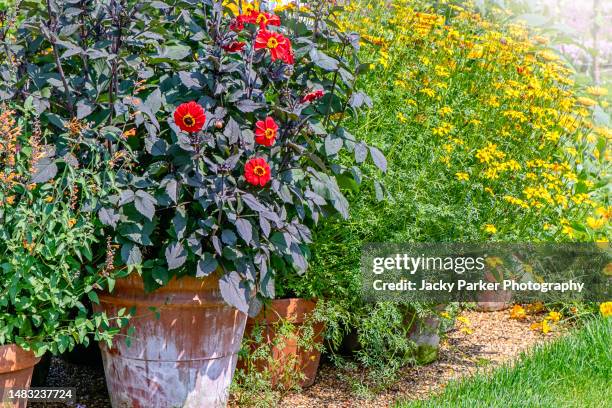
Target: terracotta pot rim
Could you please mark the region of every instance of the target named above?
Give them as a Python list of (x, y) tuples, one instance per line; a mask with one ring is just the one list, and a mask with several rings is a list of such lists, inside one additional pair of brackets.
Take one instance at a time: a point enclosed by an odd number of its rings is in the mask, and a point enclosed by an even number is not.
[[(187, 275), (178, 277), (172, 277), (169, 282), (151, 292), (146, 292), (147, 295), (161, 294), (167, 292), (175, 293), (178, 292), (206, 292), (218, 287), (219, 278), (218, 273), (213, 273), (207, 277), (199, 278)], [(117, 292), (119, 292), (123, 289), (136, 289), (141, 290), (144, 294), (144, 281), (141, 275), (137, 273), (133, 273), (128, 276), (116, 279), (114, 290), (110, 294), (112, 295)], [(101, 293), (110, 293), (105, 291)]]
[(12, 344), (2, 345), (0, 347), (0, 374), (15, 372), (31, 368), (37, 364), (40, 360), (40, 358), (36, 357), (33, 352), (24, 350), (13, 342)]

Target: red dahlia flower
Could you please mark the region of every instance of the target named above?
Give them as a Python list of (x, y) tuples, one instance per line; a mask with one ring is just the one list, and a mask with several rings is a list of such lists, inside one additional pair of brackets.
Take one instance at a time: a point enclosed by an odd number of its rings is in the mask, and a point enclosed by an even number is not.
[(240, 15), (233, 19), (230, 24), (229, 27), (232, 31), (238, 32), (243, 30), (244, 28), (244, 24), (249, 22), (248, 19), (248, 15)]
[(203, 108), (192, 100), (191, 102), (180, 104), (174, 112), (174, 119), (177, 126), (183, 131), (191, 133), (200, 131), (204, 126), (206, 118), (205, 113)]
[(255, 158), (248, 161), (245, 166), (245, 171), (244, 175), (247, 182), (255, 186), (259, 186), (263, 187), (270, 181), (271, 177), (270, 172), (270, 168), (268, 164), (264, 159), (260, 158)]
[(246, 43), (236, 41), (224, 46), (221, 47), (227, 52), (228, 52), (232, 53), (241, 51), (246, 45)]
[(288, 39), (288, 48), (285, 59), (283, 61), (287, 64), (293, 65), (295, 63), (294, 56), (291, 44)]
[(302, 99), (302, 103), (312, 102), (313, 101), (321, 98), (325, 95), (323, 90), (316, 90), (314, 91), (309, 93), (305, 95)]
[(290, 41), (282, 35), (278, 33), (265, 30), (260, 30), (255, 40), (255, 49), (266, 49), (270, 50), (272, 61), (280, 59), (286, 63), (291, 63), (293, 60)]
[(245, 23), (255, 24), (259, 24), (261, 29), (265, 29), (269, 25), (276, 26), (280, 26), (281, 22), (280, 18), (276, 15), (270, 13), (253, 10), (246, 17)]
[(278, 126), (272, 117), (267, 117), (265, 120), (256, 122), (255, 138), (255, 142), (261, 145), (268, 146), (272, 146), (274, 143), (277, 136), (278, 130)]

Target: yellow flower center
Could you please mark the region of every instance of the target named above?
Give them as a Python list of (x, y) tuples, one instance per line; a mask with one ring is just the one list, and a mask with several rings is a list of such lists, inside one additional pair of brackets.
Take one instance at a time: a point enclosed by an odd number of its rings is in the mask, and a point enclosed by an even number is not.
[(267, 42), (267, 48), (272, 49), (277, 48), (279, 44), (277, 39), (273, 37), (270, 37)]
[(265, 131), (265, 137), (266, 139), (270, 139), (274, 138), (276, 134), (275, 130), (271, 128), (267, 128)]
[(263, 177), (266, 173), (266, 171), (264, 167), (260, 166), (255, 166), (253, 170), (254, 174), (261, 177), (262, 175)]
[(188, 114), (183, 117), (183, 121), (184, 125), (190, 127), (194, 125), (195, 124), (195, 120), (191, 114)]
[(256, 19), (256, 23), (259, 24), (264, 23), (265, 25), (268, 21), (267, 17), (262, 13), (260, 13)]

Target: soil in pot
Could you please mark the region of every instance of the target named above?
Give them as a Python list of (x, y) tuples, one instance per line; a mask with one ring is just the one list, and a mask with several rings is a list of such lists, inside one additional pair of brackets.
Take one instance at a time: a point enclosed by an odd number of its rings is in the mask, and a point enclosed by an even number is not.
[[(303, 388), (310, 386), (314, 383), (320, 362), (324, 328), (324, 323), (313, 323), (308, 320), (316, 305), (315, 301), (294, 298), (273, 300), (270, 305), (265, 307), (257, 317), (248, 319), (244, 335), (251, 340), (255, 330), (261, 330), (264, 342), (271, 347), (270, 354), (267, 358), (249, 362), (242, 358), (239, 360), (238, 367), (243, 370), (254, 369), (262, 371), (269, 370), (273, 386), (282, 385), (287, 388), (297, 385)], [(314, 335), (308, 348), (301, 347), (299, 340), (308, 324), (313, 326)], [(281, 327), (285, 323), (290, 322), (291, 333), (287, 335)], [(254, 352), (261, 345), (254, 342), (249, 342), (250, 352)]]
[[(40, 359), (35, 357), (32, 352), (26, 351), (14, 344), (8, 344), (10, 345), (0, 346), (0, 401), (4, 401), (10, 396), (5, 392), (9, 389), (28, 389), (30, 385), (34, 366), (38, 363)], [(27, 404), (27, 399), (21, 399), (12, 403), (6, 403), (2, 406), (8, 408), (26, 408)]]
[(121, 336), (117, 337), (112, 348), (100, 343), (111, 404), (113, 408), (166, 408), (170, 407), (193, 408), (210, 408), (225, 407), (246, 323), (246, 315), (224, 302), (219, 291), (218, 278), (212, 275), (204, 279), (185, 277), (172, 279), (167, 285), (151, 293), (145, 293), (143, 280), (138, 276), (132, 275), (128, 278), (117, 280), (113, 294), (103, 293), (99, 295), (101, 305), (94, 307), (98, 310), (103, 310), (110, 316), (117, 316), (120, 309), (136, 308), (128, 326), (134, 328), (129, 343)]

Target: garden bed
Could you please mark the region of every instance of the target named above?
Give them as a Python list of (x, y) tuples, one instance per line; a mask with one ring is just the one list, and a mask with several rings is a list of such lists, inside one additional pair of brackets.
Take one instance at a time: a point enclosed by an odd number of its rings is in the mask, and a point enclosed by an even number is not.
[[(515, 358), (522, 352), (538, 344), (556, 337), (560, 332), (552, 332), (545, 336), (530, 329), (530, 322), (510, 319), (508, 311), (486, 313), (466, 311), (441, 346), (439, 360), (427, 366), (409, 367), (403, 370), (397, 383), (388, 390), (379, 395), (370, 397), (356, 394), (351, 386), (352, 381), (359, 382), (362, 372), (344, 372), (327, 363), (323, 364), (314, 385), (300, 393), (292, 393), (282, 400), (279, 406), (296, 408), (319, 406), (335, 408), (354, 406), (356, 398), (360, 398), (360, 407), (387, 407), (398, 399), (422, 399), (443, 388), (448, 381), (472, 374), (479, 370), (492, 368)], [(109, 402), (102, 369), (75, 365), (54, 358), (47, 384), (49, 386), (77, 387), (78, 402), (83, 406), (89, 408), (105, 408), (109, 406)], [(52, 408), (65, 406), (58, 404), (31, 403), (32, 408)]]

